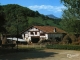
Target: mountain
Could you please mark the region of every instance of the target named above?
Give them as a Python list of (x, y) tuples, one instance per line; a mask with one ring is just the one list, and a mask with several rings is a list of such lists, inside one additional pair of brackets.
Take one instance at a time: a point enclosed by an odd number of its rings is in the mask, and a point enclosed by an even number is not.
[(49, 15), (45, 15), (48, 16), (50, 18), (56, 19), (60, 19), (52, 14)]

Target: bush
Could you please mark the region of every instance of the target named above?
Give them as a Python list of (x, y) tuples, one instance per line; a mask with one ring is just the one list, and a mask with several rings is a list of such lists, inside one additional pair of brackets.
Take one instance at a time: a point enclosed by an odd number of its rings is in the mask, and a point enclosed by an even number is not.
[(62, 41), (63, 44), (71, 44), (72, 42), (71, 37), (70, 39), (69, 35), (68, 35), (64, 36), (64, 37)]
[(61, 45), (56, 44), (52, 45), (46, 45), (47, 48), (52, 49), (59, 49), (72, 50), (80, 50), (80, 46), (76, 45)]
[(69, 34), (70, 39), (71, 37), (72, 43), (75, 42), (76, 42), (77, 38), (74, 34)]
[(15, 47), (17, 45), (15, 44), (2, 44), (1, 46), (6, 48), (9, 47)]
[(79, 45), (80, 43), (78, 42), (73, 42), (72, 45)]

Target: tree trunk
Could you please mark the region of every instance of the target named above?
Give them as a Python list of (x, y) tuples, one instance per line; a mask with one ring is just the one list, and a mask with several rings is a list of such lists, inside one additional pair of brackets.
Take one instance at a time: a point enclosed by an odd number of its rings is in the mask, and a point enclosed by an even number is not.
[(1, 36), (2, 44), (6, 44), (7, 43), (6, 34), (4, 35), (2, 34)]

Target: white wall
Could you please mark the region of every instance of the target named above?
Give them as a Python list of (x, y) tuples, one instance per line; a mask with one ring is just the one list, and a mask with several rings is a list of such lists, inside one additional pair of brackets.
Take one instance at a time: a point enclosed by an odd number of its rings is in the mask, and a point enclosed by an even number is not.
[(34, 31), (33, 34), (33, 35), (29, 32), (28, 31), (28, 36), (40, 36), (40, 31), (39, 33), (38, 30), (36, 35)]
[[(43, 39), (41, 38), (48, 39), (48, 34), (43, 35), (45, 36), (40, 36), (40, 32), (41, 33), (44, 33), (38, 29), (34, 28), (32, 28), (22, 34), (23, 39), (25, 39), (28, 43), (31, 39), (31, 36), (39, 36), (41, 37), (39, 38)], [(29, 32), (33, 31), (33, 35), (31, 35), (31, 33)], [(35, 34), (35, 31), (37, 31), (37, 34)], [(25, 38), (24, 36), (25, 34)]]

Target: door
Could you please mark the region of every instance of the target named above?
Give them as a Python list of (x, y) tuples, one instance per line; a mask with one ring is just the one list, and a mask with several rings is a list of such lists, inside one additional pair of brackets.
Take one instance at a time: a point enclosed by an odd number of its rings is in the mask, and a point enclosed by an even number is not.
[(31, 37), (31, 42), (34, 43), (38, 43), (38, 42), (40, 39), (40, 37), (38, 36), (34, 37)]

